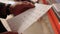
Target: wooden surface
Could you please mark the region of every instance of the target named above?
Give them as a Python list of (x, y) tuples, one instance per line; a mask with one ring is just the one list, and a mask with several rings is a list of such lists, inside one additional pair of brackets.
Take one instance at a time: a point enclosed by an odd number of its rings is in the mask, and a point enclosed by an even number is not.
[(37, 21), (26, 30), (22, 33), (24, 34), (54, 34), (54, 32), (49, 21), (47, 14), (45, 14), (42, 18)]

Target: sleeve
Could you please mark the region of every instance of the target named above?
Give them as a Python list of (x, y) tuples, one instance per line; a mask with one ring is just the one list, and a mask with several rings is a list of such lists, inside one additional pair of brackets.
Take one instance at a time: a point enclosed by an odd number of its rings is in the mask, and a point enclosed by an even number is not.
[(5, 9), (5, 4), (0, 2), (0, 18), (6, 18), (7, 16)]

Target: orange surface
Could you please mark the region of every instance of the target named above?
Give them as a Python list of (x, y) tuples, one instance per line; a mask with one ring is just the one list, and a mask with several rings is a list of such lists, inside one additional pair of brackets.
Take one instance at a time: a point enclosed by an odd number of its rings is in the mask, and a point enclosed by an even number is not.
[(51, 24), (55, 34), (59, 34), (59, 32), (56, 27), (55, 23), (56, 23), (53, 19), (51, 13), (53, 10), (51, 8), (48, 13), (47, 13), (50, 20), (50, 22)]
[[(59, 31), (60, 33), (60, 27), (59, 22), (55, 14), (54, 15), (54, 10), (53, 12), (52, 8), (47, 12), (49, 13), (47, 13), (51, 24), (55, 34), (60, 34)], [(45, 1), (47, 0), (43, 0), (44, 5), (45, 4), (49, 4)]]

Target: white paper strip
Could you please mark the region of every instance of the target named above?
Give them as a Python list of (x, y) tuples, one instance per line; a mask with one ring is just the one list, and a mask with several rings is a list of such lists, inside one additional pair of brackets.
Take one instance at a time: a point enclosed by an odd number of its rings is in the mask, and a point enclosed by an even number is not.
[(44, 15), (52, 6), (50, 5), (36, 4), (35, 5), (36, 7), (28, 10), (21, 14), (20, 14), (17, 16), (13, 18), (8, 20), (10, 26), (13, 31), (18, 31), (19, 33), (20, 34), (22, 33), (29, 27), (34, 23), (36, 22), (34, 21), (36, 21)]

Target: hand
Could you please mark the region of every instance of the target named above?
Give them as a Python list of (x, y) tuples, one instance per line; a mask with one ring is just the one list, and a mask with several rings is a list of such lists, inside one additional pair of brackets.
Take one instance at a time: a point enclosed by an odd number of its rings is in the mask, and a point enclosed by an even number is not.
[(16, 32), (3, 32), (5, 33), (0, 33), (3, 34), (19, 34)]
[(35, 7), (34, 4), (31, 3), (26, 1), (21, 1), (23, 2), (16, 2), (16, 4), (15, 5), (11, 7), (11, 13), (15, 15), (15, 16), (31, 8), (34, 8)]

